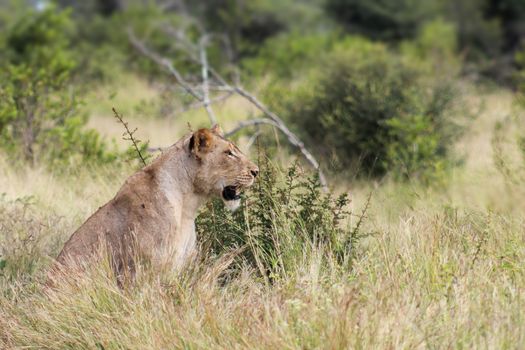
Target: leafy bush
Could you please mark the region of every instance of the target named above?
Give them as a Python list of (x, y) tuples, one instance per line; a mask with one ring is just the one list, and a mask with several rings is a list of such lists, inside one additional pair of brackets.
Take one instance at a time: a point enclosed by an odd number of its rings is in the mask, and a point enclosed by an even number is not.
[(414, 39), (424, 26), (431, 22), (445, 20), (456, 28), (455, 34), (459, 48), (468, 64), (468, 71), (474, 71), (492, 79), (497, 79), (502, 82), (510, 83), (509, 76), (514, 70), (512, 63), (505, 54), (512, 53), (522, 45), (521, 39), (525, 33), (525, 28), (522, 24), (525, 19), (525, 2), (518, 0), (429, 0), (423, 1), (401, 0), (327, 0), (325, 8), (327, 13), (339, 23), (350, 33), (364, 35), (370, 38), (393, 42), (410, 40)]
[(76, 111), (79, 104), (71, 84), (72, 74), (76, 64), (73, 53), (69, 49), (71, 37), (74, 27), (67, 11), (60, 12), (51, 7), (42, 12), (26, 14), (11, 27), (6, 36), (6, 56), (1, 66), (0, 78), (3, 83), (0, 89), (0, 123), (1, 147), (9, 149), (11, 155), (20, 155), (28, 161), (33, 162), (40, 159), (70, 161), (73, 156), (82, 160), (111, 161), (115, 159), (115, 154), (108, 151), (106, 146), (95, 131), (83, 131), (87, 119)]
[(525, 2), (518, 0), (489, 0), (486, 9), (486, 13), (498, 18), (504, 35), (504, 49), (512, 49), (522, 44), (521, 39), (525, 34), (525, 26), (522, 24), (525, 19)]
[(409, 38), (413, 37), (416, 33), (421, 23), (428, 18), (436, 10), (437, 4), (435, 1), (426, 1), (416, 2), (409, 0), (381, 0), (377, 1), (357, 0), (327, 0), (326, 5), (327, 12), (348, 29), (353, 32), (363, 34), (375, 39), (394, 40)]
[(208, 31), (213, 32), (221, 32), (227, 35), (231, 43), (231, 48), (234, 60), (255, 54), (262, 43), (266, 40), (286, 30), (290, 24), (287, 16), (294, 14), (294, 8), (298, 6), (292, 1), (287, 0), (276, 2), (272, 0), (253, 0), (249, 1), (227, 0), (209, 0), (200, 2), (190, 1), (186, 1), (188, 8), (201, 19)]
[(301, 33), (287, 33), (267, 40), (260, 48), (257, 56), (244, 60), (243, 65), (247, 72), (255, 76), (261, 76), (270, 73), (281, 79), (287, 79), (294, 78), (303, 72), (305, 67), (312, 64), (319, 56), (322, 53), (330, 51), (336, 42), (336, 37), (331, 35), (317, 34), (305, 35)]
[(357, 38), (350, 38), (326, 58), (326, 63), (314, 78), (280, 107), (297, 126), (297, 130), (303, 130), (312, 145), (317, 145), (319, 153), (328, 165), (339, 171), (345, 169), (358, 170), (362, 175), (381, 176), (389, 173), (398, 178), (418, 178), (424, 180), (439, 178), (449, 163), (448, 157), (451, 141), (455, 135), (455, 126), (447, 117), (447, 111), (452, 99), (452, 90), (447, 84), (433, 85), (424, 81), (421, 72), (408, 66), (400, 57), (389, 52), (384, 46)]
[(400, 45), (401, 51), (406, 58), (410, 60), (409, 64), (419, 69), (427, 71), (427, 74), (436, 75), (457, 76), (461, 69), (461, 60), (457, 52), (458, 47), (457, 30), (457, 26), (441, 19), (437, 19), (423, 24), (414, 40), (405, 41)]
[[(107, 82), (115, 81), (122, 73), (134, 71), (159, 80), (166, 77), (165, 72), (149, 59), (140, 54), (130, 45), (127, 31), (129, 27), (138, 38), (144, 38), (148, 46), (165, 56), (173, 58), (174, 65), (183, 71), (188, 70), (188, 64), (177, 49), (173, 36), (166, 34), (164, 28), (177, 28), (184, 27), (184, 22), (177, 13), (163, 11), (152, 3), (148, 3), (141, 6), (130, 4), (125, 10), (119, 11), (108, 17), (96, 13), (87, 16), (79, 8), (76, 13), (76, 20), (79, 24), (77, 37), (80, 44), (78, 48), (80, 55), (79, 60), (85, 70), (81, 73), (84, 80), (88, 80)], [(189, 35), (194, 34), (194, 29), (188, 28)]]
[(243, 202), (243, 207), (233, 213), (229, 212), (219, 200), (211, 202), (197, 219), (198, 236), (205, 246), (203, 250), (217, 255), (229, 251), (233, 248), (246, 247), (242, 254), (242, 261), (257, 269), (263, 274), (271, 278), (291, 272), (299, 265), (301, 257), (318, 248), (323, 247), (343, 266), (348, 268), (356, 254), (355, 248), (360, 238), (364, 237), (360, 230), (361, 218), (354, 227), (350, 227), (349, 199), (346, 194), (336, 197), (322, 191), (317, 177), (303, 174), (295, 164), (285, 174), (265, 161), (260, 164), (261, 176), (251, 192)]
[(511, 78), (515, 68), (510, 56), (521, 46), (520, 38), (525, 32), (525, 28), (521, 24), (525, 19), (525, 2), (518, 0), (465, 0), (461, 1), (447, 0), (442, 3), (442, 9), (436, 18), (443, 17), (456, 26), (458, 47), (468, 64), (465, 68), (467, 72), (474, 70), (482, 75), (506, 84), (512, 83)]

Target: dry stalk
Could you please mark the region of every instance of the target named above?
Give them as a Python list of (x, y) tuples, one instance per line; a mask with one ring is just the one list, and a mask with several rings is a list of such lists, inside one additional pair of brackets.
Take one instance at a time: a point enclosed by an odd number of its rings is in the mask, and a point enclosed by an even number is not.
[(118, 113), (114, 107), (113, 106), (112, 110), (117, 121), (124, 126), (125, 130), (123, 134), (123, 139), (131, 142), (139, 158), (145, 167), (147, 165), (146, 160), (146, 159), (142, 154), (139, 147), (137, 146), (140, 144), (141, 140), (137, 139), (134, 135), (137, 130), (137, 128), (136, 128), (132, 131), (129, 127), (129, 126), (128, 122), (124, 121), (123, 116)]

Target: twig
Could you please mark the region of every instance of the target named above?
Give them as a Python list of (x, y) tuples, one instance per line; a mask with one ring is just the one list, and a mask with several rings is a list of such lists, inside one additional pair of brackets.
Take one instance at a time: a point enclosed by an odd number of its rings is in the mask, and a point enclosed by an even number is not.
[(190, 85), (174, 67), (169, 59), (163, 57), (157, 54), (149, 49), (140, 41), (136, 38), (132, 30), (133, 29), (128, 28), (128, 36), (131, 43), (138, 51), (152, 60), (156, 63), (166, 68), (175, 78), (178, 84), (187, 92), (199, 101), (203, 101), (203, 97)]
[(146, 166), (146, 160), (144, 156), (142, 154), (138, 146), (138, 144), (142, 141), (135, 138), (133, 134), (137, 131), (136, 127), (132, 132), (129, 127), (128, 122), (125, 122), (122, 116), (118, 113), (114, 107), (113, 106), (112, 110), (116, 119), (123, 125), (125, 129), (125, 133), (123, 135), (123, 139), (131, 142), (137, 154), (144, 166)]
[(202, 88), (203, 94), (203, 101), (204, 107), (208, 115), (211, 125), (215, 125), (217, 122), (215, 115), (211, 106), (209, 94), (208, 73), (209, 68), (208, 67), (208, 63), (206, 49), (208, 38), (205, 34), (199, 41), (200, 59), (202, 67), (201, 72), (202, 70), (202, 76), (203, 84)]
[(358, 218), (358, 220), (355, 227), (352, 231), (350, 235), (350, 239), (352, 240), (358, 236), (359, 235), (359, 231), (363, 222), (366, 217), (366, 213), (367, 213), (370, 207), (371, 199), (374, 191), (370, 191), (362, 211)]
[(249, 149), (250, 149), (257, 139), (260, 136), (261, 132), (260, 130), (257, 130), (250, 138), (247, 143), (246, 146), (247, 151)]
[(242, 121), (238, 123), (236, 127), (235, 127), (231, 130), (225, 133), (225, 137), (229, 137), (233, 135), (243, 129), (247, 127), (264, 124), (272, 125), (273, 126), (279, 128), (279, 125), (272, 120), (268, 118), (260, 118), (256, 119), (251, 119)]
[(234, 89), (240, 95), (244, 97), (254, 105), (262, 112), (268, 116), (277, 126), (280, 131), (285, 135), (290, 143), (298, 148), (303, 155), (306, 159), (312, 166), (312, 167), (318, 171), (320, 183), (326, 190), (327, 184), (326, 177), (321, 169), (319, 164), (315, 158), (306, 148), (304, 144), (286, 125), (275, 113), (270, 110), (255, 97), (237, 85)]
[(187, 38), (185, 34), (185, 29), (177, 29), (165, 23), (161, 28), (164, 33), (176, 39), (175, 46), (176, 47), (184, 51), (188, 56), (194, 63), (200, 64), (200, 61), (198, 53), (198, 48), (191, 42)]
[(230, 136), (236, 133), (242, 129), (250, 126), (264, 124), (268, 124), (273, 126), (280, 130), (287, 138), (290, 143), (298, 148), (305, 158), (319, 174), (319, 179), (322, 186), (326, 189), (327, 185), (326, 177), (320, 168), (319, 164), (315, 158), (306, 148), (301, 140), (292, 132), (288, 128), (277, 116), (263, 105), (254, 97), (242, 90), (246, 95), (240, 95), (246, 98), (260, 110), (271, 118), (252, 119), (240, 122), (236, 127), (225, 134), (226, 136)]
[(251, 94), (238, 85), (232, 86), (214, 69), (212, 67), (208, 67), (209, 71), (216, 80), (221, 83), (226, 90), (230, 90), (235, 92), (246, 99), (267, 116), (274, 122), (276, 127), (286, 136), (291, 144), (297, 147), (306, 159), (312, 166), (312, 167), (318, 171), (320, 182), (324, 189), (327, 190), (327, 183), (326, 178), (314, 156), (308, 151), (301, 140), (289, 129), (281, 118)]
[[(204, 106), (204, 102), (197, 102), (185, 106), (173, 112), (175, 115), (185, 113), (191, 110), (201, 108)], [(210, 104), (213, 104), (224, 101), (233, 95), (233, 92), (228, 92), (228, 93), (212, 98), (209, 101)]]

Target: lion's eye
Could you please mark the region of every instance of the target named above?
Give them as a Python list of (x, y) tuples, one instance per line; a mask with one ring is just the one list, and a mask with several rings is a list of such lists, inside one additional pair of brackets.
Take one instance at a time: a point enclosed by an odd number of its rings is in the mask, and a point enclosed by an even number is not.
[(233, 158), (234, 155), (232, 151), (231, 150), (227, 150), (225, 153), (229, 156), (232, 156)]

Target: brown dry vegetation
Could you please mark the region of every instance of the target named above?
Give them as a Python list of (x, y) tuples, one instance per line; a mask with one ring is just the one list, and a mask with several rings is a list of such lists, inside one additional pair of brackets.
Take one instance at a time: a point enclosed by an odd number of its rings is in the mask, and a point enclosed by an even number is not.
[[(160, 275), (146, 269), (140, 272), (136, 286), (121, 291), (107, 273), (107, 264), (102, 264), (80, 278), (65, 279), (59, 289), (45, 290), (40, 283), (50, 260), (58, 252), (61, 244), (87, 216), (112, 196), (131, 169), (104, 167), (72, 173), (67, 180), (40, 168), (14, 169), (1, 160), (0, 182), (0, 261), (4, 261), (0, 272), (0, 349), (146, 349), (201, 348), (297, 349), (312, 348), (525, 348), (525, 245), (524, 198), (523, 183), (510, 183), (496, 170), (491, 142), (495, 122), (515, 113), (512, 94), (497, 90), (468, 100), (476, 106), (483, 102), (482, 113), (468, 125), (469, 130), (457, 146), (465, 156), (465, 164), (455, 170), (445, 187), (430, 189), (411, 184), (359, 182), (337, 184), (337, 192), (351, 191), (353, 212), (360, 212), (372, 190), (371, 208), (364, 223), (366, 231), (374, 234), (361, 242), (351, 269), (340, 269), (326, 246), (310, 247), (297, 257), (292, 272), (268, 283), (249, 267), (228, 278), (228, 265), (235, 256), (207, 257), (204, 251), (196, 264), (179, 275), (164, 273)], [(139, 132), (155, 146), (162, 146), (185, 132), (187, 119), (181, 117), (171, 124), (167, 121), (154, 119), (140, 122)], [(118, 137), (122, 132), (109, 117), (95, 116), (93, 124), (107, 134)], [(218, 114), (236, 110), (235, 106), (225, 106)], [(507, 129), (509, 140), (515, 131)]]

